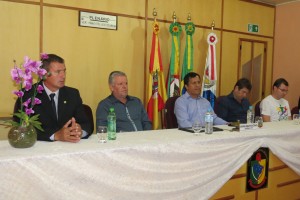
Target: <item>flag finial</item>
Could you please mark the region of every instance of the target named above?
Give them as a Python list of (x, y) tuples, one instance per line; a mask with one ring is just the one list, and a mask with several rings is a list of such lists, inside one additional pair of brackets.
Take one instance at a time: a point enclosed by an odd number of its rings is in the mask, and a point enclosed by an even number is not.
[(153, 8), (153, 13), (152, 13), (154, 17), (154, 20), (156, 20), (157, 12), (155, 8)]
[(174, 11), (172, 16), (173, 20), (174, 24), (175, 23), (177, 18), (176, 15), (175, 11)]
[(215, 21), (213, 19), (211, 26), (211, 30), (213, 31), (215, 26)]
[(190, 21), (191, 21), (191, 14), (189, 12), (188, 15), (187, 20)]

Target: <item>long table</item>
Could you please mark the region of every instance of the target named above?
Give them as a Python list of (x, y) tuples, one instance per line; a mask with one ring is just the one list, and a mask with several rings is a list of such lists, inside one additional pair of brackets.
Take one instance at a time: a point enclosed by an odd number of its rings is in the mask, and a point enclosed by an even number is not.
[[(76, 144), (63, 142), (46, 142), (38, 141), (33, 147), (26, 149), (17, 149), (10, 146), (7, 140), (0, 141), (0, 199), (87, 199), (175, 199), (209, 199), (222, 187), (259, 147), (268, 147), (279, 158), (300, 176), (300, 125), (293, 125), (291, 121), (275, 123), (264, 123), (264, 128), (238, 132), (223, 131), (215, 132), (211, 135), (202, 134), (197, 136), (191, 133), (174, 129), (125, 133), (117, 134), (117, 141), (109, 141), (104, 144), (99, 143), (96, 135), (92, 135), (89, 139), (83, 140)], [(9, 130), (0, 129), (1, 132)]]

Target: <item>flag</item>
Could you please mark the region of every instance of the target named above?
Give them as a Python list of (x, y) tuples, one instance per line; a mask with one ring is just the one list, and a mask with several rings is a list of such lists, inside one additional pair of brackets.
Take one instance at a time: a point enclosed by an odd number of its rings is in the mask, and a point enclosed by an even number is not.
[(206, 63), (203, 76), (202, 91), (202, 97), (206, 98), (211, 104), (212, 108), (214, 108), (214, 105), (216, 97), (216, 90), (217, 76), (216, 59), (215, 44), (216, 44), (218, 40), (216, 34), (212, 33), (210, 33), (207, 38), (208, 46), (208, 50), (207, 54)]
[(162, 110), (167, 99), (166, 91), (164, 83), (164, 78), (162, 62), (160, 50), (160, 46), (158, 37), (159, 29), (159, 25), (155, 20), (153, 24), (152, 45), (150, 56), (149, 72), (148, 87), (148, 93), (147, 98), (148, 99), (147, 111), (149, 118), (152, 122), (153, 130), (158, 129), (159, 121), (158, 112)]
[(168, 97), (179, 96), (180, 94), (179, 74), (180, 48), (180, 35), (182, 30), (181, 25), (177, 22), (172, 22), (170, 26), (169, 31), (172, 35), (172, 45), (170, 63), (168, 74), (167, 87), (167, 93)]
[(194, 53), (193, 44), (193, 37), (192, 37), (195, 31), (195, 26), (192, 22), (188, 22), (185, 26), (186, 36), (186, 44), (184, 53), (184, 57), (182, 67), (181, 78), (181, 82), (180, 86), (181, 94), (183, 94), (187, 91), (186, 90), (184, 86), (184, 78), (186, 74), (192, 71), (193, 71), (193, 57)]

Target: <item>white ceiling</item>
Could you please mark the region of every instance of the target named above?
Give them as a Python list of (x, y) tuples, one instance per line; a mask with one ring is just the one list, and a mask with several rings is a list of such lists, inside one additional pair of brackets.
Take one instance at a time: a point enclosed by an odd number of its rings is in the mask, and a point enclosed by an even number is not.
[(277, 6), (278, 5), (288, 3), (300, 1), (300, 0), (252, 0), (255, 1), (260, 2), (268, 4)]

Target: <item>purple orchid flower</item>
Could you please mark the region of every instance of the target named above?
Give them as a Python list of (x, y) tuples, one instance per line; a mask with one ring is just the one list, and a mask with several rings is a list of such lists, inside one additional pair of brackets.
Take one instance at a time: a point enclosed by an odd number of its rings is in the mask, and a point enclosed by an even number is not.
[(22, 78), (24, 74), (24, 73), (21, 69), (16, 67), (17, 68), (15, 68), (11, 70), (11, 76), (14, 81), (18, 84), (20, 84), (22, 80)]
[(14, 94), (19, 98), (23, 97), (24, 93), (25, 92), (19, 91), (13, 91), (13, 95)]
[(28, 91), (32, 88), (32, 78), (28, 78), (30, 79), (24, 79), (24, 82), (23, 82), (25, 90)]
[(36, 61), (32, 62), (32, 63), (30, 67), (31, 71), (36, 74), (38, 73), (38, 69), (39, 71), (41, 64), (42, 66), (42, 62), (40, 61)]
[(44, 90), (43, 86), (39, 85), (38, 84), (37, 91), (38, 93), (42, 93), (43, 89)]
[(25, 69), (28, 68), (31, 70), (29, 71), (33, 71), (31, 72), (37, 73), (38, 68), (42, 65), (42, 61), (36, 61), (32, 60), (27, 56), (24, 57), (24, 62), (23, 66)]
[(36, 105), (41, 104), (41, 100), (37, 98), (35, 98), (34, 101), (33, 105)]
[(37, 74), (41, 80), (43, 77), (43, 76), (48, 72), (44, 69), (39, 69), (37, 72)]
[(41, 53), (40, 56), (42, 60), (46, 59), (50, 58), (49, 57), (47, 53)]
[(25, 56), (24, 59), (23, 67), (25, 68), (29, 68), (32, 64), (34, 61), (33, 61), (27, 56)]
[(25, 108), (25, 111), (27, 115), (33, 114), (34, 112), (32, 108)]
[(27, 108), (28, 108), (31, 102), (31, 98), (27, 98), (29, 99), (22, 104)]

